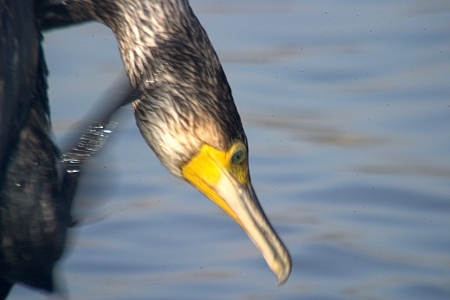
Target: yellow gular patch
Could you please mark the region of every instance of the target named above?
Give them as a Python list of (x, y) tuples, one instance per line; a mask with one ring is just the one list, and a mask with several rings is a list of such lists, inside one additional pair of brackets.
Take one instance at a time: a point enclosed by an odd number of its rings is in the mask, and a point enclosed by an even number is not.
[(247, 151), (245, 147), (241, 142), (236, 142), (227, 152), (218, 150), (208, 145), (203, 145), (199, 153), (188, 162), (182, 169), (184, 178), (188, 181), (220, 207), (232, 217), (237, 220), (236, 216), (224, 199), (218, 195), (215, 189), (219, 183), (224, 172), (231, 173), (241, 184), (249, 184), (248, 167)]
[(233, 218), (237, 219), (235, 214), (221, 197), (216, 193), (215, 188), (219, 182), (221, 177), (222, 169), (226, 169), (226, 161), (227, 153), (218, 150), (208, 145), (204, 145), (199, 153), (188, 163), (182, 168), (184, 178), (188, 181), (220, 207)]

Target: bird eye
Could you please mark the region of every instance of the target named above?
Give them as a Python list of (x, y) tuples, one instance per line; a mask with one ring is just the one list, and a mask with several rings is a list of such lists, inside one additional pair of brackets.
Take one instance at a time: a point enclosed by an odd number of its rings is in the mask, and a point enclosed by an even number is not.
[(231, 158), (231, 162), (234, 164), (238, 164), (242, 163), (242, 162), (245, 158), (245, 152), (241, 149), (237, 149), (233, 154)]

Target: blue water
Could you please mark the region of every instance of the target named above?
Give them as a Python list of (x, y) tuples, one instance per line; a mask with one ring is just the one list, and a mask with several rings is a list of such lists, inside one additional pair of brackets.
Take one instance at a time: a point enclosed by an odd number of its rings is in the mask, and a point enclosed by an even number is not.
[[(259, 253), (239, 227), (211, 202), (187, 184), (171, 176), (160, 164), (139, 135), (130, 110), (103, 153), (94, 160), (80, 196), (85, 201), (77, 211), (84, 224), (73, 231), (68, 250), (59, 267), (59, 280), (71, 299), (367, 299), (450, 299), (450, 1), (236, 1), (198, 1), (190, 1), (212, 41), (223, 63), (250, 142), (252, 180), (265, 211), (292, 254), (294, 266), (289, 281), (280, 288)], [(50, 73), (49, 81), (55, 136), (63, 140), (70, 125), (88, 111), (91, 105), (123, 72), (116, 42), (108, 29), (97, 23), (46, 33), (44, 46)], [(10, 299), (46, 299), (44, 295), (17, 285)]]

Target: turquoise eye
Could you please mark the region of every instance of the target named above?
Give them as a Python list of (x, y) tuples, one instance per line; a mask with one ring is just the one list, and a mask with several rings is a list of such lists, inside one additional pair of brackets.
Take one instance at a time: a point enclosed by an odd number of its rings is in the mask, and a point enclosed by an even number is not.
[(238, 164), (242, 163), (245, 158), (245, 154), (244, 150), (239, 149), (234, 152), (231, 158), (231, 162), (234, 164)]

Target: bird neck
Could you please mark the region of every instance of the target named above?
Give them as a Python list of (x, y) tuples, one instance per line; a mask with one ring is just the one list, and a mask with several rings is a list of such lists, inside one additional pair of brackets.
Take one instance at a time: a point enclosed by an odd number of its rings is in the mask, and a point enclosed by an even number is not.
[(121, 53), (125, 68), (131, 83), (134, 87), (142, 81), (144, 76), (147, 81), (152, 80), (163, 62), (156, 60), (155, 57), (158, 47), (166, 41), (184, 39), (192, 37), (192, 28), (201, 27), (198, 22), (191, 9), (187, 0), (167, 0), (163, 1), (149, 0), (141, 0), (139, 1), (127, 0), (118, 1), (116, 0), (103, 1), (96, 2), (96, 17), (112, 29), (119, 43)]

